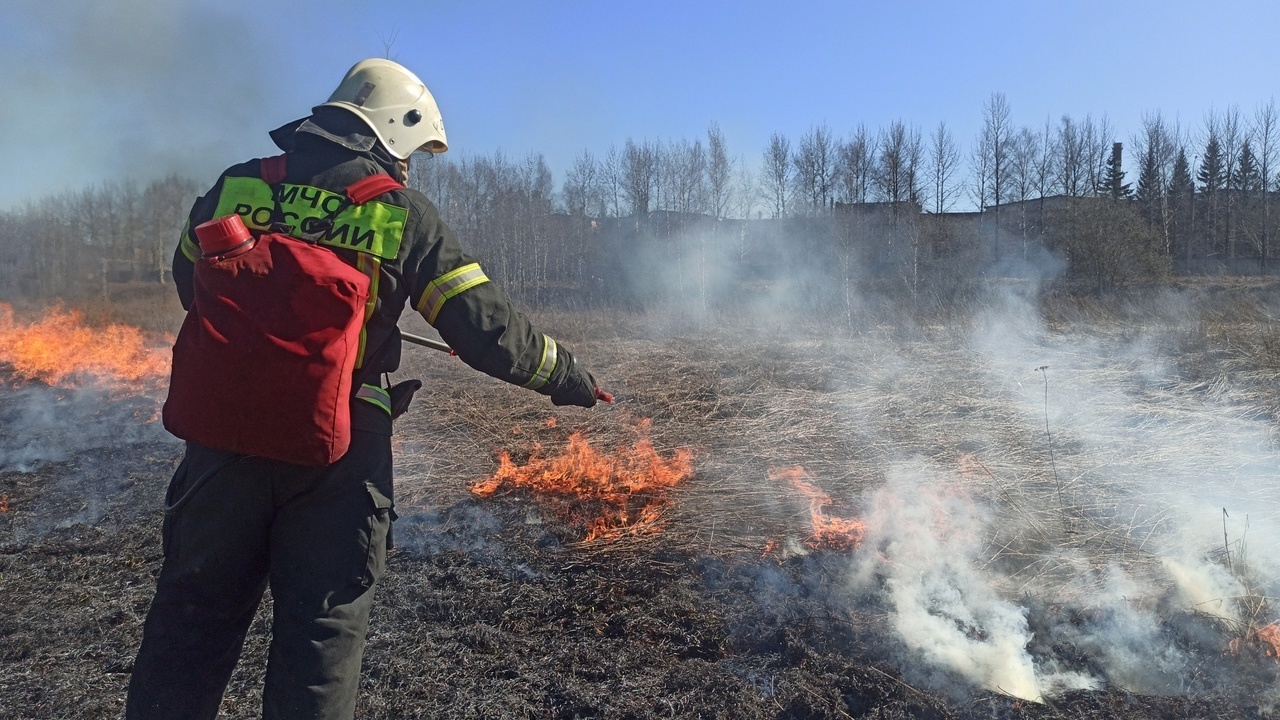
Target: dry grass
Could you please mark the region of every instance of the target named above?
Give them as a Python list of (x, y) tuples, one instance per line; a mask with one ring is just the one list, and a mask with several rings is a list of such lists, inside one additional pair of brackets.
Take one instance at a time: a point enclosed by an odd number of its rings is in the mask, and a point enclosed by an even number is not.
[[(1233, 421), (1242, 429), (1271, 426), (1280, 341), (1271, 322), (1269, 294), (1251, 290), (1243, 299), (1214, 298), (1190, 324), (1175, 315), (1089, 301), (1058, 313), (1023, 346), (981, 342), (982, 324), (950, 326), (868, 317), (842, 330), (758, 320), (739, 326), (611, 312), (536, 314), (539, 324), (571, 348), (619, 402), (591, 410), (552, 407), (546, 399), (477, 375), (453, 357), (409, 348), (399, 377), (421, 377), (426, 386), (397, 428), (397, 544), (370, 640), (360, 714), (366, 717), (838, 718), (845, 717), (1239, 717), (1258, 713), (1260, 683), (1276, 673), (1255, 657), (1224, 658), (1216, 647), (1197, 661), (1198, 690), (1182, 697), (1136, 696), (1120, 691), (1064, 694), (1047, 705), (1025, 703), (956, 682), (961, 695), (940, 694), (917, 673), (885, 620), (892, 609), (875, 598), (856, 600), (847, 593), (848, 555), (805, 552), (809, 505), (784, 483), (770, 481), (770, 469), (802, 465), (834, 500), (832, 513), (852, 517), (903, 463), (937, 471), (952, 489), (991, 511), (978, 566), (1005, 595), (1076, 611), (1031, 611), (1035, 619), (1088, 616), (1110, 567), (1156, 581), (1160, 556), (1186, 526), (1175, 499), (1188, 491), (1191, 477), (1220, 471), (1223, 455), (1179, 453)], [(138, 471), (129, 502), (112, 505), (111, 522), (75, 526), (37, 542), (14, 539), (12, 531), (42, 511), (41, 487), (74, 470), (66, 464), (0, 476), (12, 510), (0, 517), (0, 574), (11, 610), (0, 628), (9, 649), (0, 659), (3, 694), (18, 700), (16, 717), (71, 717), (79, 710), (109, 716), (116, 709), (156, 564), (156, 509), (166, 469), (161, 463)], [(543, 516), (525, 495), (476, 500), (465, 488), (494, 470), (498, 450), (526, 458), (537, 444), (557, 449), (574, 428), (603, 448), (630, 443), (641, 418), (653, 418), (651, 438), (661, 453), (692, 447), (696, 473), (679, 491), (658, 535), (581, 544), (581, 530)], [(260, 614), (223, 710), (231, 718), (255, 714), (269, 620)], [(1248, 622), (1262, 628), (1272, 612), (1265, 577), (1251, 586)], [(1267, 445), (1238, 449), (1243, 463), (1265, 463), (1275, 453)], [(1171, 609), (1155, 607), (1167, 624), (1190, 622)], [(1043, 402), (1039, 364), (1048, 364), (1049, 402)], [(1277, 519), (1263, 504), (1254, 522)], [(786, 550), (761, 558), (772, 541)]]
[[(692, 447), (697, 453), (696, 473), (668, 518), (672, 536), (704, 552), (758, 552), (772, 541), (804, 537), (808, 516), (805, 504), (784, 486), (768, 481), (771, 468), (804, 465), (847, 513), (854, 512), (861, 497), (881, 483), (886, 468), (896, 459), (921, 458), (963, 476), (968, 492), (998, 510), (987, 563), (1002, 570), (1019, 589), (1082, 597), (1094, 588), (1082, 584), (1077, 557), (1096, 569), (1119, 563), (1140, 573), (1153, 569), (1162, 538), (1174, 529), (1169, 511), (1141, 479), (1169, 462), (1176, 447), (1192, 444), (1222, 418), (1197, 406), (1198, 398), (1227, 395), (1240, 404), (1262, 400), (1250, 389), (1260, 376), (1231, 376), (1231, 392), (1196, 378), (1144, 384), (1142, 364), (1124, 356), (1097, 364), (1098, 345), (1059, 341), (1049, 383), (1071, 371), (1074, 380), (1098, 385), (1100, 411), (1134, 416), (1140, 430), (1165, 436), (1161, 446), (1101, 447), (1063, 427), (1056, 441), (1057, 473), (1050, 459), (1043, 412), (1036, 404), (1041, 378), (1029, 363), (1020, 379), (971, 346), (967, 331), (885, 325), (850, 336), (823, 340), (706, 328), (699, 336), (661, 339), (661, 329), (603, 322), (602, 327), (625, 327), (630, 337), (599, 339), (599, 333), (584, 333), (575, 348), (607, 387), (619, 393), (619, 405), (590, 412), (552, 409), (535, 399), (499, 388), (499, 410), (475, 407), (480, 398), (457, 388), (468, 380), (434, 356), (409, 358), (410, 366), (444, 385), (430, 395), (450, 398), (472, 429), (463, 445), (467, 462), (446, 459), (457, 452), (434, 445), (433, 461), (475, 480), (487, 472), (498, 447), (518, 456), (531, 440), (555, 446), (570, 428), (580, 427), (602, 447), (625, 443), (638, 418), (654, 418), (654, 439), (659, 448)], [(1257, 363), (1257, 356), (1208, 341), (1199, 357), (1176, 355), (1177, 365), (1210, 365), (1212, 354), (1227, 352), (1235, 362)], [(1098, 342), (1123, 344), (1134, 329), (1103, 322)], [(432, 437), (434, 432), (411, 418), (401, 436)], [(1280, 366), (1260, 369), (1263, 389)], [(553, 415), (561, 420), (555, 431), (541, 429)], [(1148, 322), (1146, 334), (1169, 341)], [(418, 450), (410, 448), (401, 457), (415, 463)], [(1216, 362), (1221, 373), (1232, 373), (1231, 363)], [(1116, 389), (1136, 386), (1138, 392), (1113, 395)]]

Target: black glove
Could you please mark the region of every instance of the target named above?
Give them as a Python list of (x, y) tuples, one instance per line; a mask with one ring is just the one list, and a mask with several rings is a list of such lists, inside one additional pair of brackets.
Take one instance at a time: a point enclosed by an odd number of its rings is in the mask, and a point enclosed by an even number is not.
[(564, 378), (558, 388), (550, 394), (554, 405), (559, 406), (573, 405), (588, 408), (594, 407), (597, 401), (596, 389), (597, 385), (593, 377), (576, 362), (572, 355), (568, 355)]

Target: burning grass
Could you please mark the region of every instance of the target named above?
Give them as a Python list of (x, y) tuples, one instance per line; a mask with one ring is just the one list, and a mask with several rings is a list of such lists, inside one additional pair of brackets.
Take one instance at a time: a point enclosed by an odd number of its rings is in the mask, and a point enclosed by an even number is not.
[[(440, 355), (407, 354), (405, 371), (428, 380), (420, 401), (397, 426), (397, 550), (375, 611), (358, 714), (363, 717), (1085, 718), (1250, 717), (1262, 712), (1280, 674), (1266, 643), (1277, 625), (1266, 603), (1248, 616), (1252, 635), (1201, 610), (1241, 592), (1230, 580), (1241, 571), (1211, 552), (1222, 545), (1221, 504), (1231, 504), (1231, 536), (1240, 537), (1248, 513), (1254, 547), (1272, 547), (1275, 452), (1267, 440), (1275, 423), (1250, 401), (1280, 378), (1276, 369), (1234, 374), (1219, 345), (1192, 346), (1196, 357), (1173, 357), (1156, 329), (1027, 330), (1000, 315), (955, 328), (870, 327), (856, 337), (758, 335), (748, 341), (709, 329), (693, 337), (656, 340), (657, 332), (570, 344), (619, 400), (618, 406), (550, 411), (545, 399), (497, 384)], [(150, 513), (117, 529), (98, 521), (35, 533), (32, 519), (49, 510), (44, 492), (73, 470), (57, 463), (31, 473), (0, 473), (0, 491), (12, 498), (0, 525), (8, 533), (0, 565), (7, 614), (0, 622), (0, 693), (30, 718), (115, 714), (158, 562), (159, 507), (167, 472), (154, 467), (133, 482), (147, 487)], [(624, 478), (635, 466), (613, 454), (636, 449), (635, 417), (653, 417), (647, 438), (658, 461), (673, 463), (681, 447), (698, 447), (697, 472), (679, 483), (636, 492)], [(227, 717), (255, 716), (270, 618), (261, 610), (223, 707)], [(613, 479), (587, 492), (538, 491), (537, 479), (577, 477), (558, 459), (591, 451)], [(1207, 551), (1183, 559), (1199, 595), (1182, 597), (1162, 559), (1196, 548)], [(622, 523), (590, 543), (562, 542), (566, 526), (578, 540), (610, 516)], [(771, 538), (793, 538), (798, 551), (759, 556)], [(493, 494), (479, 499), (465, 481), (487, 477)], [(660, 525), (635, 524), (655, 497)], [(508, 461), (493, 469), (492, 449), (506, 450)], [(113, 465), (96, 469), (109, 493)], [(1276, 594), (1265, 582), (1242, 593)]]
[(0, 382), (7, 386), (0, 398), (0, 472), (13, 469), (28, 471), (50, 461), (67, 459), (75, 453), (95, 448), (105, 450), (135, 442), (165, 441), (166, 437), (160, 425), (160, 407), (169, 370), (171, 336), (145, 332), (134, 326), (117, 323), (89, 324), (81, 312), (56, 306), (22, 320), (9, 305), (0, 303)]
[(831, 497), (814, 484), (813, 479), (804, 467), (796, 467), (776, 469), (770, 472), (770, 481), (784, 483), (808, 501), (812, 530), (804, 545), (814, 550), (847, 551), (858, 547), (865, 532), (865, 526), (857, 520), (829, 515), (826, 509), (832, 505)]
[(1245, 648), (1254, 648), (1268, 658), (1280, 663), (1280, 623), (1271, 622), (1259, 627), (1249, 627), (1243, 636), (1231, 640), (1228, 646), (1228, 652), (1239, 655)]
[[(645, 418), (635, 427), (635, 442), (609, 453), (598, 450), (589, 443), (582, 431), (571, 432), (564, 450), (550, 457), (542, 457), (538, 448), (524, 464), (516, 464), (506, 450), (500, 452), (498, 468), (490, 478), (469, 485), (471, 492), (483, 499), (501, 491), (528, 490), (544, 506), (566, 523), (580, 527), (585, 533), (584, 542), (615, 539), (627, 535), (642, 535), (657, 532), (664, 514), (672, 502), (671, 491), (692, 476), (692, 450), (680, 448), (669, 459), (661, 457), (648, 437), (651, 421)], [(549, 430), (557, 426), (552, 417), (544, 424)]]
[(23, 381), (37, 381), (53, 386), (75, 385), (82, 378), (89, 377), (105, 383), (123, 385), (156, 384), (168, 376), (170, 360), (168, 348), (173, 337), (152, 338), (134, 326), (113, 323), (97, 327), (88, 326), (79, 311), (53, 307), (37, 319), (29, 322), (18, 321), (11, 306), (0, 302), (0, 363), (9, 366), (13, 375)]

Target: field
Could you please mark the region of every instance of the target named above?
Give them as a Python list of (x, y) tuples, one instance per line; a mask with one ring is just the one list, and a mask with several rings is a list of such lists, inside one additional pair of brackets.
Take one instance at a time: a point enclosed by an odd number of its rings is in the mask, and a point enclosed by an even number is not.
[[(944, 315), (910, 318), (870, 300), (837, 323), (819, 314), (686, 317), (678, 313), (543, 312), (534, 320), (576, 352), (619, 402), (590, 410), (554, 408), (546, 399), (487, 379), (439, 352), (408, 349), (398, 378), (421, 377), (426, 385), (398, 427), (395, 546), (379, 596), (366, 653), (358, 717), (501, 718), (1237, 718), (1269, 715), (1277, 697), (1280, 610), (1272, 608), (1280, 569), (1280, 453), (1276, 449), (1280, 345), (1275, 288), (1258, 284), (1155, 291), (1102, 302), (1007, 288)], [(18, 718), (117, 717), (159, 564), (160, 505), (181, 448), (151, 420), (163, 389), (150, 380), (102, 387), (81, 379), (74, 387), (22, 379), (10, 363), (0, 398), (0, 716)], [(661, 458), (691, 453), (691, 476), (669, 490), (640, 490), (634, 503), (653, 501), (653, 516), (587, 541), (597, 502), (505, 487), (483, 498), (469, 488), (494, 474), (503, 450), (518, 464), (560, 453), (575, 430), (601, 453), (621, 452), (647, 437)], [(270, 628), (269, 599), (257, 618), (222, 708), (227, 717), (255, 717)], [(98, 318), (163, 330), (174, 318), (172, 306), (139, 302)], [(419, 319), (404, 320), (405, 330), (429, 333)]]

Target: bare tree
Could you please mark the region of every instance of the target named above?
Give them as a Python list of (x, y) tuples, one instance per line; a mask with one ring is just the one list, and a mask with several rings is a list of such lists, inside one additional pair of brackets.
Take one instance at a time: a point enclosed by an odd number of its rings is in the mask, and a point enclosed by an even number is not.
[(611, 145), (602, 164), (602, 189), (606, 204), (612, 216), (621, 218), (624, 195), (624, 163), (622, 155), (615, 145)]
[(1223, 169), (1225, 177), (1228, 178), (1228, 186), (1230, 189), (1230, 178), (1236, 174), (1236, 166), (1243, 143), (1247, 140), (1247, 132), (1244, 126), (1244, 121), (1238, 106), (1232, 105), (1218, 115), (1219, 139), (1224, 161)]
[(1043, 200), (1052, 192), (1056, 175), (1056, 161), (1058, 154), (1051, 119), (1046, 117), (1044, 125), (1039, 137), (1039, 151), (1035, 167), (1035, 192), (1041, 201), (1040, 205), (1042, 212), (1044, 205)]
[[(145, 251), (150, 269), (154, 271), (154, 280), (164, 284), (170, 266), (176, 233), (174, 228), (181, 227), (186, 220), (191, 200), (199, 191), (192, 181), (173, 175), (159, 181), (151, 183), (143, 192), (141, 198), (142, 229), (147, 241)], [(85, 215), (87, 221), (93, 216)]]
[(1064, 114), (1061, 118), (1054, 145), (1058, 155), (1055, 164), (1057, 175), (1057, 184), (1062, 194), (1069, 196), (1084, 196), (1091, 192), (1088, 182), (1089, 170), (1089, 158), (1086, 138), (1082, 137), (1081, 127), (1068, 115)]
[(668, 169), (669, 158), (667, 148), (661, 140), (656, 140), (650, 146), (653, 152), (654, 166), (651, 200), (649, 207), (649, 211), (665, 210), (669, 209), (668, 202), (673, 193), (672, 177)]
[(932, 212), (940, 214), (947, 212), (954, 206), (958, 190), (954, 182), (960, 163), (960, 151), (944, 120), (930, 136), (927, 166), (925, 170), (929, 187), (929, 198)]
[(1104, 194), (1104, 186), (1108, 172), (1107, 168), (1114, 141), (1114, 132), (1105, 113), (1096, 123), (1090, 114), (1086, 114), (1085, 118), (1080, 127), (1080, 137), (1083, 143), (1085, 179), (1088, 194), (1097, 195)]
[(1036, 191), (1037, 165), (1041, 155), (1040, 137), (1027, 128), (1022, 128), (1011, 138), (1010, 165), (1010, 197), (1016, 202), (1024, 202), (1032, 197)]
[(991, 203), (991, 154), (989, 146), (989, 139), (980, 133), (970, 153), (970, 198), (981, 213)]
[(388, 33), (384, 34), (380, 32), (379, 39), (383, 47), (384, 54), (383, 57), (390, 60), (395, 60), (398, 56), (391, 54), (398, 36), (399, 29), (393, 27)]
[(588, 150), (583, 150), (575, 159), (574, 164), (566, 174), (562, 192), (566, 209), (570, 215), (581, 216), (593, 213), (600, 216), (603, 203), (602, 186), (603, 174), (593, 154)]
[(663, 179), (663, 185), (666, 189), (665, 208), (683, 213), (701, 212), (704, 208), (706, 193), (706, 156), (700, 140), (690, 142), (684, 139), (667, 143), (661, 170)]
[(920, 131), (916, 128), (909, 128), (902, 120), (896, 120), (881, 134), (877, 144), (879, 149), (873, 180), (876, 196), (883, 201), (894, 203), (917, 201), (919, 194), (918, 185), (920, 160), (922, 153), (922, 143)]
[(1023, 257), (1028, 257), (1028, 201), (1037, 190), (1038, 164), (1041, 156), (1040, 137), (1027, 128), (1022, 128), (1012, 137), (1010, 145), (1010, 197), (1020, 205), (1017, 215), (1019, 233), (1022, 239)]
[(836, 156), (836, 142), (826, 124), (813, 127), (802, 136), (793, 158), (797, 194), (806, 206), (814, 210), (821, 210), (830, 207), (835, 186), (837, 165)]
[(734, 216), (748, 220), (756, 210), (758, 201), (762, 194), (749, 165), (743, 158), (739, 157), (733, 164), (735, 172), (731, 189), (730, 202), (730, 211)]
[(1000, 206), (1007, 196), (1010, 171), (1010, 160), (1011, 146), (1014, 130), (1009, 103), (1003, 93), (996, 92), (985, 102), (983, 110), (983, 127), (980, 133), (978, 144), (980, 151), (987, 155), (987, 161), (981, 165), (989, 175), (984, 186), (989, 189), (989, 197), (998, 216)]
[(786, 216), (792, 192), (792, 179), (791, 152), (789, 139), (779, 133), (773, 133), (764, 153), (763, 161), (762, 192), (774, 219)]
[(867, 202), (874, 172), (876, 148), (875, 142), (866, 129), (865, 125), (859, 124), (849, 141), (842, 143), (839, 149), (839, 165), (838, 169), (839, 187), (839, 198), (842, 202), (854, 204)]
[(729, 158), (725, 139), (717, 123), (712, 122), (708, 128), (707, 189), (707, 208), (716, 219), (723, 219), (728, 212), (732, 191), (732, 180), (733, 164)]
[(1139, 167), (1136, 196), (1139, 211), (1159, 238), (1164, 255), (1172, 256), (1172, 239), (1170, 224), (1172, 220), (1169, 191), (1177, 144), (1168, 124), (1159, 112), (1144, 114), (1142, 118), (1142, 130), (1132, 141)]
[(650, 210), (654, 194), (657, 190), (659, 171), (659, 149), (657, 145), (647, 142), (637, 144), (628, 137), (622, 155), (622, 189), (632, 214), (638, 216), (646, 215)]
[(1258, 164), (1259, 173), (1262, 179), (1261, 226), (1259, 242), (1259, 264), (1264, 273), (1268, 266), (1270, 246), (1270, 236), (1272, 232), (1272, 191), (1274, 187), (1277, 164), (1280, 159), (1280, 114), (1278, 116), (1274, 97), (1265, 104), (1260, 104), (1255, 111), (1253, 127), (1251, 136)]
[(1238, 106), (1232, 105), (1217, 116), (1218, 136), (1223, 162), (1223, 175), (1225, 180), (1224, 207), (1224, 219), (1228, 258), (1237, 257), (1237, 204), (1239, 188), (1234, 181), (1238, 177), (1237, 165), (1242, 147), (1247, 138), (1242, 117)]

